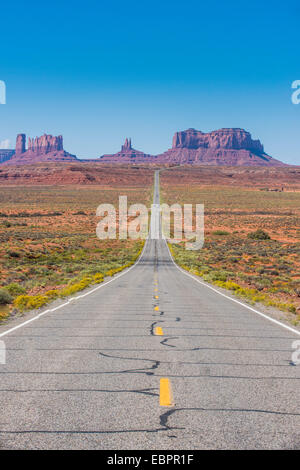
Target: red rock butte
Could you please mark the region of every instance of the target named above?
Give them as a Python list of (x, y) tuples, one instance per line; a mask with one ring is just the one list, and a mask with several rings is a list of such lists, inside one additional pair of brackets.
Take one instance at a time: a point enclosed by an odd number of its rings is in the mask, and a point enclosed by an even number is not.
[(63, 136), (54, 136), (45, 134), (41, 137), (31, 138), (28, 139), (28, 147), (26, 151), (26, 134), (17, 134), (15, 154), (8, 160), (4, 164), (18, 165), (23, 164), (29, 164), (48, 161), (60, 162), (73, 162), (78, 161), (77, 157), (67, 152), (63, 148)]
[(165, 152), (157, 156), (157, 161), (161, 163), (168, 163), (202, 165), (253, 166), (283, 166), (285, 164), (271, 157), (264, 152), (264, 148), (259, 140), (253, 140), (250, 133), (241, 128), (226, 128), (206, 133), (192, 129), (175, 133), (172, 144), (172, 148)]
[(114, 154), (105, 154), (100, 157), (99, 160), (102, 163), (152, 163), (152, 161), (156, 161), (156, 157), (152, 155), (146, 154), (133, 148), (132, 149), (131, 139), (126, 137), (125, 142), (122, 146), (120, 151)]
[(225, 128), (207, 133), (192, 129), (175, 133), (172, 143), (172, 148), (165, 152), (156, 156), (143, 153), (132, 148), (131, 143), (131, 139), (126, 139), (121, 151), (114, 154), (107, 154), (100, 157), (99, 161), (105, 163), (151, 163), (174, 164), (209, 165), (244, 166), (284, 166), (285, 164), (273, 158), (264, 152), (264, 148), (259, 140), (253, 140), (250, 133), (241, 128)]
[(105, 154), (96, 159), (86, 159), (80, 160), (73, 155), (65, 151), (63, 147), (63, 137), (44, 134), (43, 136), (28, 140), (28, 146), (26, 150), (26, 134), (18, 134), (15, 151), (9, 150), (0, 150), (0, 163), (13, 165), (30, 164), (41, 162), (84, 162), (138, 164), (144, 164), (151, 163), (185, 165), (248, 166), (286, 166), (283, 162), (275, 159), (265, 153), (264, 148), (260, 141), (252, 139), (251, 134), (244, 129), (236, 128), (225, 128), (207, 133), (202, 132), (191, 128), (184, 131), (176, 132), (172, 142), (172, 148), (161, 154), (157, 155), (147, 154), (132, 147), (131, 139), (126, 138), (125, 142), (120, 151), (114, 154)]

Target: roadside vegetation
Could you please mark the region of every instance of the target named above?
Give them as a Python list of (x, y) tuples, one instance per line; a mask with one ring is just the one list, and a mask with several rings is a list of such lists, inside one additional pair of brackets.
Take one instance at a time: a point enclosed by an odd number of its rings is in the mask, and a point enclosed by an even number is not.
[(97, 206), (106, 201), (118, 207), (118, 195), (128, 195), (128, 204), (140, 202), (150, 206), (152, 177), (147, 184), (141, 182), (140, 188), (135, 180), (135, 187), (128, 186), (116, 188), (90, 187), (6, 187), (1, 190), (0, 232), (0, 321), (7, 319), (11, 314), (41, 307), (56, 299), (70, 296), (85, 288), (102, 282), (105, 277), (111, 276), (132, 265), (138, 257), (143, 247), (143, 240), (99, 240), (96, 236), (96, 226), (99, 221), (95, 214)]
[[(206, 281), (226, 289), (253, 304), (258, 302), (273, 307), (287, 313), (286, 317), (295, 325), (300, 323), (300, 192), (262, 192), (258, 189), (236, 188), (221, 186), (204, 187), (196, 184), (182, 185), (176, 179), (176, 170), (172, 169), (161, 173), (162, 195), (165, 203), (205, 203), (205, 242), (202, 250), (192, 251), (185, 250), (183, 243), (170, 244), (170, 249), (176, 262), (185, 269), (201, 277)], [(172, 170), (172, 178), (168, 177)], [(184, 169), (180, 169), (181, 175)]]

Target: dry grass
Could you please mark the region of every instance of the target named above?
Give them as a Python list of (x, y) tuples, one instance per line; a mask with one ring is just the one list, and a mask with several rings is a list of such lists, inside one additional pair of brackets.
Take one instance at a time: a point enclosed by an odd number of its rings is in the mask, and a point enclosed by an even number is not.
[[(173, 245), (173, 251), (176, 261), (186, 268), (202, 276), (207, 280), (229, 289), (255, 302), (261, 302), (292, 313), (292, 321), (297, 324), (300, 320), (300, 195), (299, 191), (268, 192), (262, 191), (258, 188), (240, 187), (232, 187), (229, 183), (221, 185), (197, 184), (194, 173), (188, 185), (187, 180), (190, 170), (185, 175), (183, 169), (172, 169), (161, 173), (162, 197), (166, 203), (202, 203), (205, 207), (205, 243), (203, 249), (196, 251), (186, 251), (182, 244)], [(263, 240), (251, 238), (251, 234), (259, 229), (264, 230), (271, 238)]]
[(0, 286), (11, 295), (10, 309), (5, 305), (0, 305), (0, 320), (7, 318), (14, 304), (20, 310), (39, 307), (56, 297), (71, 294), (91, 284), (102, 281), (101, 276), (111, 275), (134, 262), (141, 250), (144, 241), (120, 240), (99, 240), (96, 235), (96, 226), (99, 221), (95, 214), (99, 204), (108, 202), (117, 206), (119, 195), (128, 195), (128, 204), (143, 203), (150, 207), (153, 178), (146, 184), (142, 176), (139, 183), (137, 178), (131, 186), (128, 180), (124, 186), (118, 185), (115, 189), (99, 186), (56, 187), (58, 186), (38, 187), (1, 187), (0, 242)]

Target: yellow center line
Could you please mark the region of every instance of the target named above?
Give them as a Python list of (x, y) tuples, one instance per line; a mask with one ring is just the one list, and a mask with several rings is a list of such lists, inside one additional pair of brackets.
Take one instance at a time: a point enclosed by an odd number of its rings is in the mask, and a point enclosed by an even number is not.
[(174, 406), (173, 398), (170, 380), (167, 378), (161, 378), (160, 381), (160, 406), (166, 406), (171, 407), (169, 406)]
[(163, 336), (163, 332), (162, 327), (156, 327), (155, 330), (155, 335), (158, 335)]
[(154, 308), (155, 311), (158, 311), (159, 309), (158, 305), (157, 307), (156, 305)]

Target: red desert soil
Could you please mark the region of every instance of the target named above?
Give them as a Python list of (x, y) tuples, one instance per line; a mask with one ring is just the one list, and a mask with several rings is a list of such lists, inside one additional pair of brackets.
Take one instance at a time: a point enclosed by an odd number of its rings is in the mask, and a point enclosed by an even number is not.
[(178, 167), (164, 174), (164, 180), (165, 184), (176, 185), (203, 185), (207, 186), (216, 185), (225, 185), (229, 187), (233, 186), (259, 189), (280, 190), (300, 190), (300, 166), (274, 167), (251, 167), (247, 166), (231, 167), (226, 166), (218, 167), (207, 166), (195, 167), (186, 166), (182, 167)]
[[(173, 166), (161, 165), (127, 165), (91, 163), (42, 163), (22, 166), (2, 165), (0, 169), (0, 185), (66, 185), (70, 184), (77, 185), (95, 185), (114, 186), (130, 184), (134, 186), (137, 180), (141, 183), (141, 177), (147, 185), (153, 177), (153, 169), (158, 168), (169, 168)], [(220, 185), (276, 190), (300, 190), (300, 166), (288, 167), (251, 167), (205, 166), (197, 167), (184, 166), (176, 168), (175, 173), (169, 171), (165, 176), (165, 182), (178, 185), (196, 184), (203, 185)]]
[(153, 168), (140, 167), (125, 165), (106, 165), (95, 163), (54, 163), (42, 163), (30, 165), (7, 166), (3, 165), (0, 169), (0, 185), (92, 185), (102, 185), (106, 187), (110, 186), (112, 187), (128, 185), (133, 186), (137, 185), (140, 186), (142, 180), (147, 186), (153, 179)]

